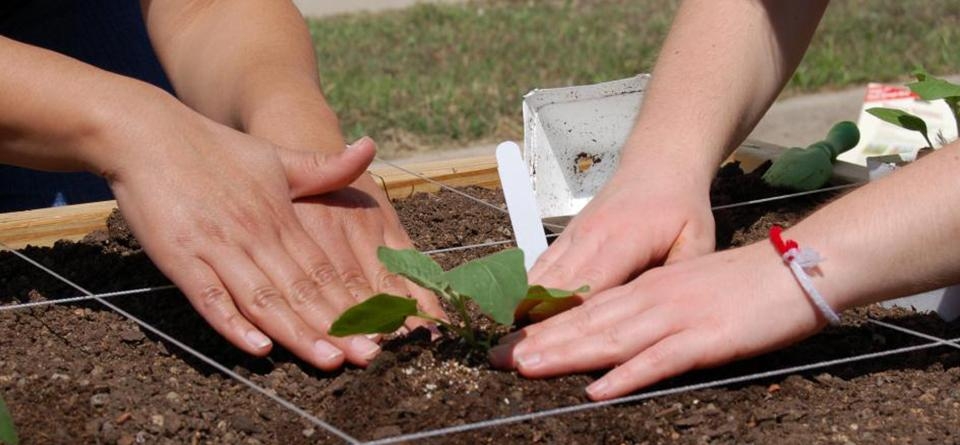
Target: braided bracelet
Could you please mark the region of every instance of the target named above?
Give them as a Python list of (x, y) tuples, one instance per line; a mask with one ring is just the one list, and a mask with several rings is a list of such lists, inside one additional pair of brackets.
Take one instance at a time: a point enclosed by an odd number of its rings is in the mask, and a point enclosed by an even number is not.
[(821, 294), (817, 291), (807, 270), (815, 268), (821, 260), (819, 253), (811, 249), (801, 248), (795, 240), (782, 240), (782, 227), (774, 225), (770, 230), (770, 239), (777, 251), (788, 266), (807, 295), (831, 325), (839, 325), (841, 321), (839, 315), (830, 307)]

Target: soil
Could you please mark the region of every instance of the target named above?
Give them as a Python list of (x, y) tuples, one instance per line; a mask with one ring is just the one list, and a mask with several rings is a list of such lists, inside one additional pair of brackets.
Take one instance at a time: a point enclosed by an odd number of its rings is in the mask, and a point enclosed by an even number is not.
[[(340, 443), (337, 439), (266, 398), (214, 370), (98, 303), (88, 302), (0, 312), (0, 393), (8, 401), (24, 444), (131, 443), (293, 444)], [(546, 444), (745, 443), (960, 443), (960, 350), (942, 347), (736, 385), (707, 389), (433, 439), (425, 443), (542, 443)], [(208, 327), (177, 291), (113, 298), (114, 303), (235, 371), (363, 441), (587, 402), (583, 389), (596, 375), (579, 375), (547, 380), (526, 380), (513, 373), (493, 370), (452, 340), (432, 341), (421, 331), (384, 343), (384, 352), (369, 368), (323, 373), (306, 366), (281, 349), (259, 360), (239, 353)], [(960, 337), (960, 324), (942, 322), (933, 315), (871, 307), (845, 313), (844, 322), (785, 350), (715, 369), (692, 373), (655, 386), (660, 389), (925, 343), (927, 341), (865, 322), (867, 315), (943, 338)], [(61, 242), (52, 248), (26, 248), (23, 252), (95, 293), (166, 284), (119, 219), (112, 218), (108, 231), (93, 234), (81, 243)], [(506, 215), (445, 191), (434, 195), (421, 195), (396, 203), (402, 220), (421, 251), (508, 239), (512, 235)], [(822, 196), (717, 211), (718, 245), (725, 248), (764, 238), (771, 223), (791, 224), (829, 199)], [(0, 256), (0, 304), (74, 296), (78, 293), (4, 251)], [(718, 175), (712, 199), (717, 205), (779, 192), (758, 188), (758, 172), (747, 175), (730, 166)], [(435, 257), (447, 268), (498, 248), (441, 253)], [(502, 204), (498, 191), (466, 189), (485, 200)]]

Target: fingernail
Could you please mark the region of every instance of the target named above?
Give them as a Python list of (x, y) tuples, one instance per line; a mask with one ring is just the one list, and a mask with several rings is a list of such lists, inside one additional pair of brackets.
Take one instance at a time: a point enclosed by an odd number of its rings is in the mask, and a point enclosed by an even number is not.
[(437, 340), (438, 339), (442, 337), (442, 333), (439, 328), (436, 324), (428, 324), (427, 328), (431, 335), (431, 341)]
[(368, 360), (373, 359), (381, 350), (380, 346), (370, 341), (363, 337), (355, 337), (351, 342), (352, 347), (363, 359)]
[(536, 368), (541, 362), (541, 355), (538, 353), (533, 353), (531, 354), (522, 356), (517, 358), (518, 368), (522, 368), (524, 370), (531, 370)]
[(589, 385), (586, 389), (587, 394), (593, 399), (602, 398), (605, 394), (605, 392), (609, 385), (606, 380), (602, 379), (596, 381)]
[(347, 145), (347, 149), (349, 149), (353, 148), (370, 139), (370, 137), (368, 136), (364, 136), (359, 139), (355, 141), (351, 144)]
[(511, 359), (512, 349), (509, 345), (500, 345), (490, 349), (488, 353), (488, 360), (495, 366), (501, 368), (509, 368)]
[(365, 335), (366, 338), (374, 342), (378, 342), (382, 337), (382, 335), (380, 334), (369, 334)]
[(315, 343), (314, 348), (318, 358), (322, 361), (327, 362), (338, 360), (343, 354), (343, 352), (329, 343), (323, 340), (317, 340)]
[(502, 345), (506, 345), (515, 343), (522, 339), (523, 335), (521, 331), (517, 331), (508, 334), (502, 337), (498, 340), (498, 344)]
[(244, 335), (249, 344), (256, 349), (262, 349), (267, 347), (271, 345), (272, 341), (265, 335), (259, 331), (255, 330), (250, 330)]

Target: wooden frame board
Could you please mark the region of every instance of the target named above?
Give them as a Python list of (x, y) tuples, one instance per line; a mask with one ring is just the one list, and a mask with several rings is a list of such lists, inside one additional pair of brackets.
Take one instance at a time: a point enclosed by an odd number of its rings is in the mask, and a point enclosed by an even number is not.
[[(28, 245), (45, 246), (53, 245), (57, 240), (78, 240), (90, 232), (105, 227), (106, 218), (116, 206), (115, 200), (94, 203), (0, 214), (0, 243), (17, 250)], [(476, 186), (491, 188), (499, 188), (496, 160), (493, 156), (479, 157), (401, 165), (405, 169), (419, 174), (415, 175), (388, 165), (379, 165), (369, 171), (391, 199), (400, 199), (419, 192), (436, 192), (440, 187), (436, 183), (455, 187)], [(748, 141), (730, 158), (740, 161), (746, 170), (751, 170), (764, 161), (776, 158), (785, 148), (753, 141)], [(835, 170), (836, 176), (847, 182), (862, 181), (865, 177), (865, 168), (848, 164), (839, 164)]]

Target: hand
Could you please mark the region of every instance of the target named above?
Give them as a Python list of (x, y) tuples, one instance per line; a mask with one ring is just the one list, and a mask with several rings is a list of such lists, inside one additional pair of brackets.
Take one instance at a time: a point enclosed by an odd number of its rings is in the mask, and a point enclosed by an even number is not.
[(759, 243), (743, 248), (716, 253), (650, 270), (628, 284), (599, 293), (579, 307), (506, 337), (491, 352), (491, 360), (497, 367), (515, 368), (524, 376), (536, 378), (615, 367), (588, 387), (587, 392), (591, 399), (602, 400), (622, 396), (663, 379), (697, 368), (710, 367), (780, 348), (808, 336), (822, 328), (826, 322), (809, 301), (780, 257), (768, 243)]
[(270, 351), (273, 339), (310, 364), (325, 370), (335, 369), (346, 361), (363, 366), (380, 350), (376, 343), (364, 337), (332, 338), (325, 333), (351, 296), (324, 249), (317, 245), (298, 220), (290, 200), (297, 196), (328, 192), (346, 186), (362, 175), (374, 155), (371, 146), (329, 155), (288, 150), (217, 124), (170, 99), (161, 106), (148, 105), (149, 121), (132, 116), (117, 124), (121, 149), (92, 155), (88, 162), (103, 172), (110, 182), (123, 215), (153, 261), (178, 286), (210, 325), (243, 351), (262, 356)]
[[(399, 219), (383, 189), (369, 175), (362, 175), (349, 186), (326, 194), (297, 199), (293, 205), (299, 220), (316, 244), (329, 254), (330, 262), (349, 291), (349, 295), (342, 294), (332, 295), (331, 298), (343, 298), (335, 303), (337, 307), (347, 308), (368, 298), (377, 293), (388, 293), (396, 295), (411, 295), (419, 301), (421, 309), (437, 318), (446, 318), (434, 295), (418, 286), (408, 285), (399, 277), (388, 272), (377, 259), (377, 247), (385, 245), (395, 249), (414, 248), (411, 241), (401, 225)], [(363, 138), (352, 145), (348, 150), (375, 151), (376, 147), (371, 139)], [(425, 323), (411, 317), (408, 327), (412, 329)]]
[[(709, 184), (696, 178), (684, 178), (670, 168), (659, 167), (643, 172), (624, 173), (622, 168), (578, 216), (574, 218), (561, 235), (540, 258), (530, 272), (530, 282), (556, 288), (575, 289), (585, 284), (589, 285), (593, 294), (621, 284), (647, 268), (666, 262), (670, 263), (705, 254), (714, 250), (714, 223), (709, 200)], [(568, 307), (541, 306), (520, 308), (534, 321), (542, 320)]]

